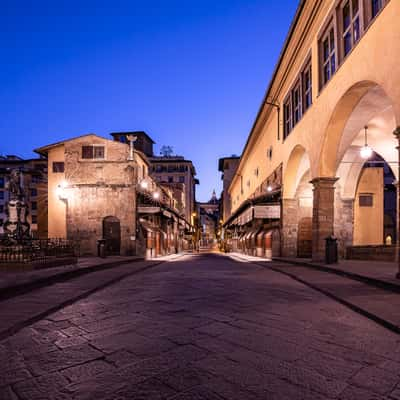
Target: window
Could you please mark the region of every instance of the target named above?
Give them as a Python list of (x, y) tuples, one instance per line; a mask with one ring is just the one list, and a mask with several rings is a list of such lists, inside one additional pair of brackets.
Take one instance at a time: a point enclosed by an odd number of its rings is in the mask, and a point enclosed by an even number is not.
[(301, 92), (301, 88), (300, 81), (298, 81), (294, 87), (292, 91), (292, 99), (293, 107), (292, 105), (293, 111), (293, 118), (292, 116), (293, 126), (294, 126), (300, 121), (302, 114), (302, 109)]
[(37, 195), (37, 190), (36, 188), (32, 188), (31, 187), (30, 192), (31, 197), (36, 197)]
[(312, 104), (312, 78), (311, 59), (307, 64), (302, 74), (303, 93), (303, 112), (305, 112)]
[(185, 177), (183, 176), (179, 176), (179, 183), (184, 183), (185, 181)]
[(359, 206), (362, 207), (372, 207), (373, 205), (373, 195), (371, 194), (360, 194), (359, 197)]
[(168, 176), (168, 183), (173, 183), (173, 177), (172, 176)]
[(37, 202), (36, 201), (32, 201), (31, 204), (31, 210), (37, 210)]
[(0, 199), (4, 199), (4, 191), (0, 191)]
[(336, 70), (336, 48), (335, 33), (333, 23), (332, 21), (329, 26), (320, 43), (321, 71), (321, 87), (325, 85), (331, 78), (334, 74)]
[(0, 188), (4, 188), (5, 186), (5, 181), (4, 177), (0, 177)]
[(104, 153), (105, 155), (104, 146), (95, 146), (91, 145), (93, 146), (82, 146), (82, 159), (104, 159)]
[(343, 4), (340, 12), (341, 22), (341, 40), (342, 42), (341, 49), (343, 56), (343, 58), (347, 56), (351, 50), (360, 38), (360, 19), (359, 0), (346, 0)]
[(4, 211), (4, 205), (0, 205), (0, 213), (3, 213)]
[(53, 174), (54, 173), (64, 173), (64, 162), (53, 162), (52, 167)]
[(291, 97), (290, 94), (284, 104), (284, 139), (288, 136), (292, 129), (292, 112), (291, 101)]
[(376, 16), (383, 7), (383, 0), (370, 0), (371, 6), (371, 17), (373, 18), (377, 17)]
[(36, 215), (32, 215), (31, 218), (32, 225), (33, 224), (37, 224), (37, 216)]

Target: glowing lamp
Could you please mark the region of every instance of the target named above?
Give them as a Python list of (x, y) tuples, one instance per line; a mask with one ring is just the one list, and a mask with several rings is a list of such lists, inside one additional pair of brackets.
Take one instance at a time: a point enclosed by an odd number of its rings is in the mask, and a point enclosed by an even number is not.
[(368, 159), (372, 156), (373, 152), (372, 148), (368, 146), (367, 139), (368, 126), (365, 126), (364, 128), (365, 132), (364, 133), (365, 137), (365, 141), (364, 145), (360, 150), (360, 156), (364, 159)]

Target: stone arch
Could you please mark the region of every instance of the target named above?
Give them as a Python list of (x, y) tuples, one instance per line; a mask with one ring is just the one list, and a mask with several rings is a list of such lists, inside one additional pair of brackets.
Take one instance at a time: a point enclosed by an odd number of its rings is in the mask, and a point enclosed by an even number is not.
[(297, 188), (302, 178), (307, 171), (310, 170), (310, 160), (307, 152), (305, 148), (301, 145), (296, 145), (291, 152), (285, 167), (283, 177), (283, 198), (288, 199), (292, 199), (295, 197)]
[(396, 125), (396, 110), (392, 101), (382, 86), (373, 81), (365, 80), (354, 84), (344, 93), (337, 103), (326, 127), (318, 164), (318, 176), (323, 177), (334, 177), (341, 161), (349, 147), (357, 135), (370, 120), (376, 115), (389, 109), (393, 116), (394, 125)]

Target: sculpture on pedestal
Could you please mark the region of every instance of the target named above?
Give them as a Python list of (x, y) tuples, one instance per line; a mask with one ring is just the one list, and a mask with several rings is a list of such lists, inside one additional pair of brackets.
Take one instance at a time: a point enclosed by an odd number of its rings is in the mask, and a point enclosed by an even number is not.
[(15, 169), (11, 171), (9, 179), (6, 185), (6, 188), (9, 193), (9, 200), (6, 206), (7, 219), (4, 225), (4, 232), (6, 239), (14, 243), (20, 243), (30, 238), (30, 226), (27, 221), (28, 211), (28, 207), (25, 201), (25, 194), (21, 185), (21, 173), (19, 170)]

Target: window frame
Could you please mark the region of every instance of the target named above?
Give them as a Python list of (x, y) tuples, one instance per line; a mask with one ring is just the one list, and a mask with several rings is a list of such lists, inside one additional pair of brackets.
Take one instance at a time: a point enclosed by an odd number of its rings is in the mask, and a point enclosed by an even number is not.
[[(303, 69), (301, 74), (302, 88), (302, 98), (303, 96), (302, 102), (303, 110), (302, 109), (303, 116), (307, 110), (311, 107), (313, 103), (313, 99), (312, 70), (312, 60), (310, 56)], [(306, 87), (306, 83), (307, 81), (305, 77), (308, 72), (309, 76), (309, 80), (310, 84), (309, 88)], [(306, 101), (308, 94), (310, 98), (310, 102), (308, 106), (306, 105)]]
[(52, 173), (64, 173), (65, 171), (65, 162), (63, 161), (53, 161), (52, 164)]
[[(106, 159), (106, 146), (102, 144), (101, 145), (97, 144), (93, 144), (91, 145), (82, 145), (81, 148), (81, 160), (86, 161), (101, 161)], [(100, 150), (98, 149), (102, 149), (102, 157), (96, 157), (96, 150)], [(91, 150), (91, 157), (87, 157), (85, 154), (85, 149), (87, 152), (90, 148)]]
[(285, 99), (283, 106), (284, 127), (283, 138), (285, 140), (291, 132), (293, 128), (292, 113), (292, 106), (291, 91), (290, 89), (289, 93)]
[[(335, 15), (331, 17), (323, 30), (318, 42), (319, 54), (318, 58), (319, 64), (319, 80), (320, 90), (328, 84), (337, 71), (339, 66), (338, 59), (338, 49), (337, 28), (336, 13), (333, 14)], [(326, 40), (328, 40), (329, 52), (327, 59), (325, 59), (324, 44)], [(329, 65), (329, 78), (325, 81), (325, 66)], [(334, 70), (332, 72), (332, 56), (334, 56), (334, 60), (335, 64)], [(332, 50), (331, 38), (333, 37), (334, 43), (333, 50)]]

